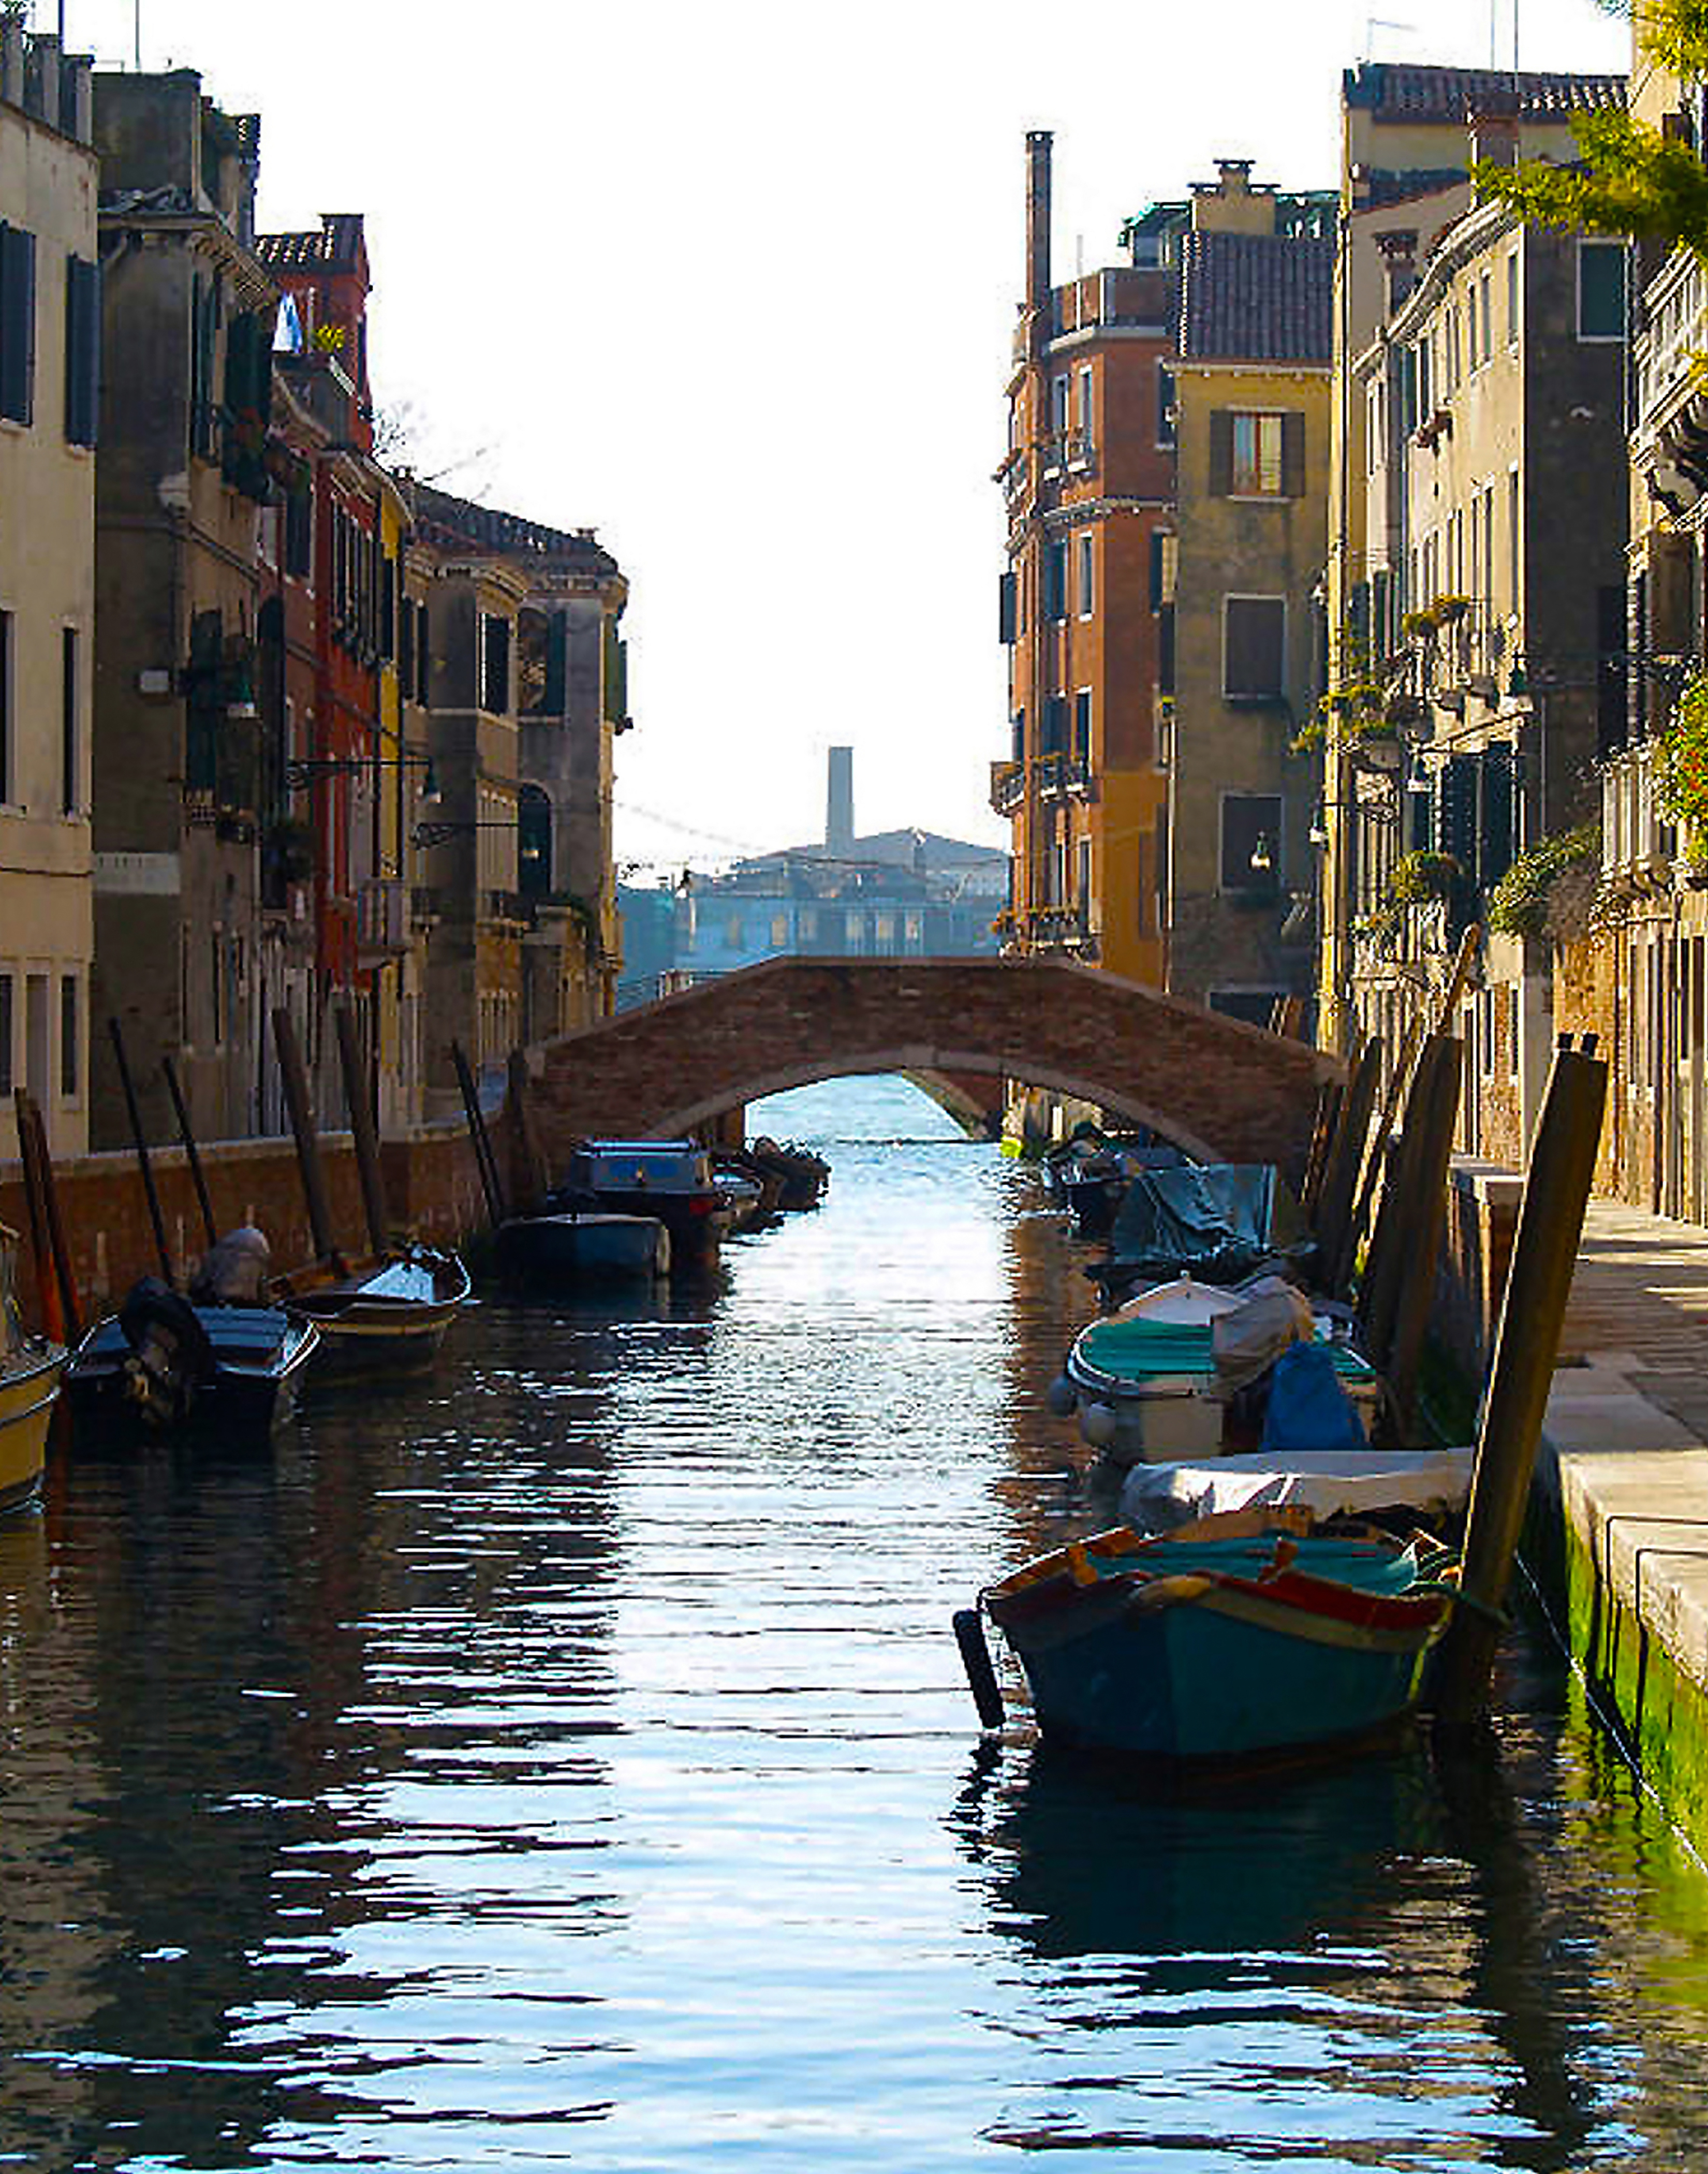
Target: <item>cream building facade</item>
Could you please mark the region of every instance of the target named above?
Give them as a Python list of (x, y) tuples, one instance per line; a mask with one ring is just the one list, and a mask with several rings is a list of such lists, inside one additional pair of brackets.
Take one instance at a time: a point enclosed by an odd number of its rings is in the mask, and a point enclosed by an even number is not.
[(90, 146), (90, 62), (9, 20), (0, 24), (0, 1156), (14, 1153), (13, 1088), (26, 1087), (41, 1106), (55, 1154), (80, 1154), (88, 1141), (89, 991), (93, 941), (89, 733), (94, 609), (95, 477), (100, 316), (97, 238), (98, 160)]

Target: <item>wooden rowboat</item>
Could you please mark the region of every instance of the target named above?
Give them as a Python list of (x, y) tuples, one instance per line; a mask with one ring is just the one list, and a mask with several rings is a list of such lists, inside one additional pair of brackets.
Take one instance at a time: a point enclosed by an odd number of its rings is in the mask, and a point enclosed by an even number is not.
[(19, 1316), (13, 1286), (15, 1235), (0, 1225), (0, 1516), (26, 1506), (39, 1492), (45, 1466), (46, 1441), (68, 1355), (62, 1344), (24, 1332)]
[(322, 1368), (354, 1371), (430, 1364), (435, 1358), (454, 1318), (470, 1295), (470, 1279), (460, 1257), (435, 1248), (413, 1247), (345, 1264), (321, 1264), (274, 1280), (272, 1295), (295, 1320), (314, 1325), (319, 1334)]
[(1421, 1534), (1403, 1541), (1373, 1528), (1345, 1533), (1311, 1529), (1308, 1512), (1279, 1509), (1206, 1518), (1164, 1538), (1146, 1539), (1124, 1526), (1043, 1555), (987, 1589), (980, 1598), (1025, 1670), (1040, 1733), (1064, 1745), (1170, 1762), (1257, 1759), (1331, 1748), (1370, 1734), (1404, 1717), (1419, 1698), (1429, 1654), (1446, 1629), (1455, 1597), (1457, 1556)]

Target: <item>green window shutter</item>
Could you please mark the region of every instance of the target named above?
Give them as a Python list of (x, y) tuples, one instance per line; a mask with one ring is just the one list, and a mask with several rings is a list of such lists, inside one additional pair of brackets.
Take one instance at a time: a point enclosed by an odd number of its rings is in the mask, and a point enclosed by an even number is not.
[(1456, 754), (1450, 757), (1440, 773), (1440, 789), (1436, 808), (1436, 850), (1453, 856), (1467, 875), (1474, 875), (1479, 761), (1474, 754)]
[(100, 269), (96, 263), (72, 255), (67, 258), (66, 330), (65, 436), (69, 443), (91, 447), (97, 442), (100, 400), (100, 368), (101, 311)]
[(617, 619), (608, 617), (603, 623), (603, 716), (605, 721), (614, 725), (621, 723), (627, 715), (626, 644), (619, 637)]
[(1300, 413), (1289, 413), (1283, 415), (1282, 495), (1289, 498), (1301, 498), (1305, 493), (1305, 416)]
[(1479, 797), (1477, 880), (1485, 892), (1499, 882), (1512, 863), (1514, 847), (1514, 752), (1510, 746), (1493, 746), (1484, 751), (1478, 766)]
[(1219, 409), (1212, 411), (1209, 419), (1209, 473), (1208, 489), (1211, 495), (1225, 497), (1231, 494), (1233, 463), (1233, 411)]
[(33, 420), (35, 297), (35, 241), (33, 233), (0, 222), (0, 415), (26, 425)]

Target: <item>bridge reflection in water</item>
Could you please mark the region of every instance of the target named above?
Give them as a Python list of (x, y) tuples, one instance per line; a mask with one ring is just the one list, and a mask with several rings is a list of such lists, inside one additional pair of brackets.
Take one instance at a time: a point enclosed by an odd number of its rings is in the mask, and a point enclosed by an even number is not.
[(1073, 1251), (1026, 1174), (889, 1082), (800, 1095), (764, 1117), (778, 1135), (828, 1131), (835, 1174), (826, 1208), (732, 1251), (719, 1286), (634, 1313), (486, 1305), (460, 1325), (441, 1380), (395, 1397), (316, 1396), (269, 1458), (175, 1454), (60, 1464), (46, 1517), (0, 1537), (0, 2146), (26, 2166), (367, 2164), (391, 2168), (970, 2167), (1013, 2145), (1215, 2170), (1308, 2153), (1316, 2166), (1665, 2166), (1700, 2158), (1705, 1891), (1532, 1645), (1521, 1651), (1494, 1784), (1445, 1788), (1419, 1752), (1203, 1801), (1141, 1797), (1116, 1777), (1044, 1760), (1020, 1727), (981, 1748), (946, 1624), (981, 1580), (1090, 1515), (1068, 1427), (1041, 1417), (1040, 1393), (1085, 1303)]

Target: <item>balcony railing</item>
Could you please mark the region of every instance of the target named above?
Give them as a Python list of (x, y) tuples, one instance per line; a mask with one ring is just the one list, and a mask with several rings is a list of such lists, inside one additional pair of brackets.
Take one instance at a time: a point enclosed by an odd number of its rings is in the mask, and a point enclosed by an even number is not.
[(1024, 771), (1023, 763), (1010, 761), (992, 761), (990, 766), (989, 801), (992, 810), (1000, 817), (1011, 818), (1023, 802), (1024, 792)]
[(1608, 879), (1628, 888), (1644, 889), (1664, 882), (1678, 852), (1678, 830), (1662, 809), (1657, 792), (1662, 766), (1662, 751), (1656, 742), (1645, 740), (1627, 748), (1605, 763), (1602, 771), (1603, 864)]

